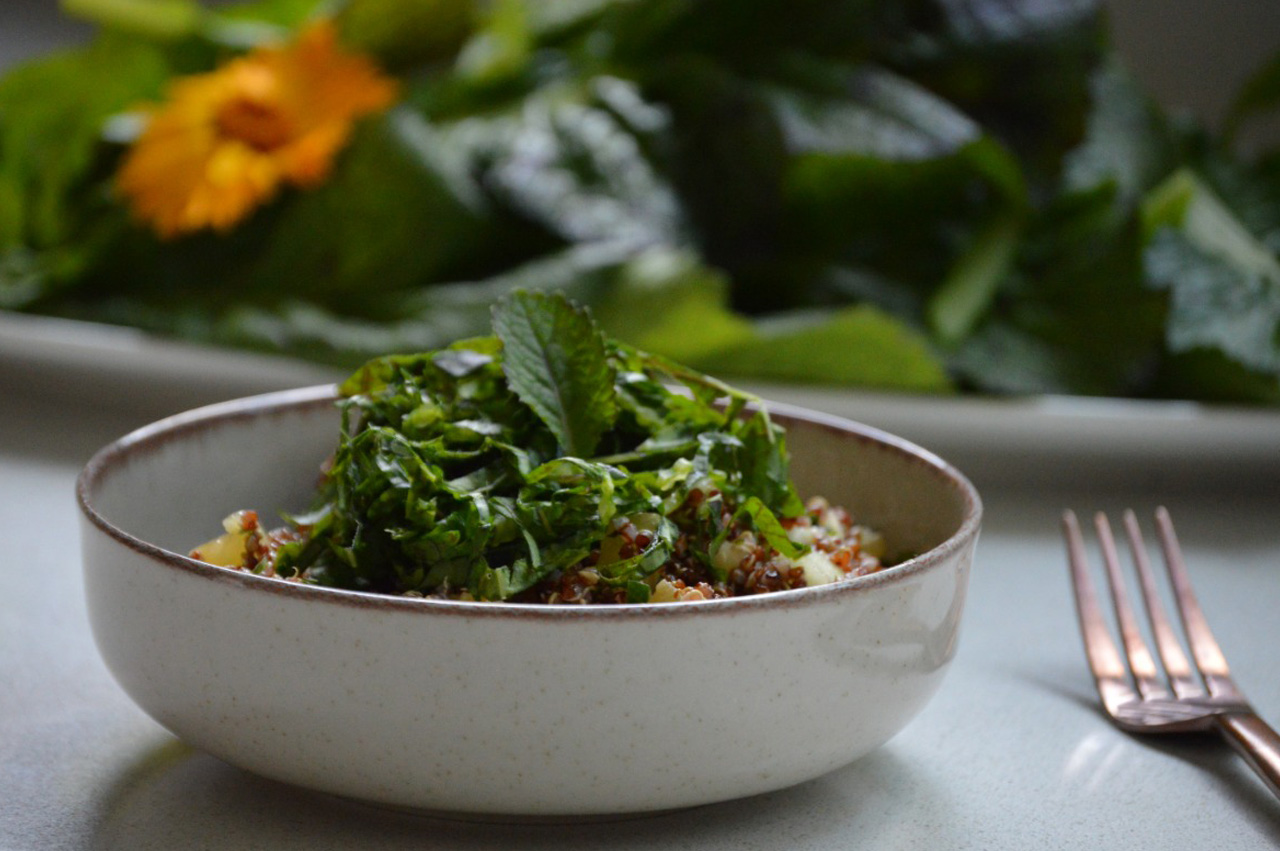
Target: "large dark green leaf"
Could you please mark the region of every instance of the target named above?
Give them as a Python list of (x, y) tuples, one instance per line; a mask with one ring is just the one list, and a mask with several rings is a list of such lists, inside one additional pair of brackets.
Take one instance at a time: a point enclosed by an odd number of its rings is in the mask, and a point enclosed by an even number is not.
[(773, 0), (645, 0), (641, 2), (617, 3), (601, 24), (613, 56), (619, 61), (640, 66), (658, 57), (701, 55), (715, 58), (717, 64), (755, 74), (775, 56), (798, 51), (860, 59), (901, 30), (907, 8), (923, 5), (917, 0), (790, 0), (784, 4)]
[(396, 110), (365, 123), (342, 156), (331, 179), (318, 189), (290, 197), (281, 210), (269, 245), (251, 273), (251, 286), (257, 295), (303, 295), (357, 314), (369, 315), (379, 295), (423, 284), (461, 267), (480, 247), (493, 226), (484, 196), (472, 180), (463, 157), (454, 158), (438, 131), (409, 110)]
[[(709, 264), (737, 275), (776, 260), (783, 222), (782, 187), (786, 165), (785, 145), (780, 127), (762, 89), (704, 57), (685, 56), (656, 64), (644, 73), (644, 94), (665, 106), (672, 118), (672, 130), (661, 139), (660, 162), (677, 192), (693, 237)], [(738, 306), (751, 311), (767, 310), (779, 304), (772, 294), (735, 287), (734, 298)]]
[[(790, 253), (826, 264), (863, 268), (894, 282), (915, 300), (926, 296), (938, 286), (987, 220), (1012, 208), (1003, 189), (990, 180), (986, 166), (976, 162), (988, 148), (982, 139), (950, 155), (935, 159), (891, 161), (857, 154), (811, 153), (793, 158), (787, 176), (785, 202), (786, 244)], [(794, 282), (778, 281), (777, 286), (795, 286)]]
[(921, 26), (915, 37), (892, 54), (892, 63), (908, 76), (955, 105), (1016, 154), (1023, 163), (1029, 184), (1041, 191), (1056, 185), (1063, 155), (1082, 140), (1090, 103), (1089, 80), (1106, 55), (1101, 5), (1097, 0), (935, 0), (941, 16)]
[[(968, 249), (964, 243), (978, 240), (983, 221), (1014, 219), (1026, 201), (1019, 164), (964, 113), (909, 80), (880, 68), (796, 65), (791, 76), (805, 85), (768, 89), (790, 155), (785, 186), (786, 245), (793, 251), (818, 257), (840, 257), (845, 265), (863, 266), (926, 294), (948, 279), (947, 289), (955, 291), (959, 282), (978, 280), (972, 271), (955, 271), (964, 256), (984, 249)], [(979, 298), (970, 312), (979, 312), (984, 298)]]
[(1130, 206), (1140, 201), (1143, 195), (1167, 175), (1175, 160), (1174, 139), (1165, 119), (1151, 100), (1122, 68), (1110, 63), (1093, 74), (1091, 84), (1093, 105), (1089, 118), (1084, 142), (1064, 159), (1063, 189), (1069, 192), (1088, 192), (1108, 181), (1115, 185), (1117, 202)]
[(869, 387), (892, 388), (915, 392), (946, 392), (951, 386), (941, 363), (921, 334), (894, 317), (865, 305), (836, 311), (785, 316), (760, 323), (753, 337), (694, 358), (694, 364), (707, 372), (733, 376), (749, 376), (765, 380), (848, 383)]
[(770, 87), (764, 91), (779, 124), (788, 153), (795, 155), (814, 153), (857, 155), (891, 162), (933, 159), (951, 155), (983, 135), (980, 126), (953, 106), (907, 79), (880, 68), (867, 66), (846, 68), (823, 66), (803, 74), (813, 86), (809, 89)]
[(1144, 234), (1136, 215), (1116, 207), (1114, 185), (1108, 182), (1090, 193), (1065, 194), (1040, 215), (1032, 218), (1025, 230), (1013, 273), (1003, 278), (987, 317), (954, 355), (952, 363), (967, 383), (992, 392), (1047, 392), (1109, 395), (1144, 392), (1162, 349), (1164, 298), (1145, 286), (1141, 263)]
[(647, 160), (638, 138), (610, 111), (592, 97), (593, 89), (620, 99), (639, 100), (639, 93), (632, 84), (615, 78), (594, 79), (588, 86), (554, 87), (526, 99), (517, 113), (490, 121), (485, 131), (480, 131), (472, 121), (452, 130), (453, 138), (478, 132), (486, 132), (487, 140), (477, 145), (475, 156), (482, 165), (482, 180), (488, 192), (501, 204), (569, 243), (609, 240), (638, 246), (679, 241), (683, 230), (680, 202)]

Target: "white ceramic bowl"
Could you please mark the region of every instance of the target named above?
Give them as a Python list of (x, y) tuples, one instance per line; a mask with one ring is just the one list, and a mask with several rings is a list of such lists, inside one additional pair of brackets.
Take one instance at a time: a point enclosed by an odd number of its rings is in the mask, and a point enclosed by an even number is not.
[(336, 442), (338, 418), (331, 386), (232, 401), (166, 419), (109, 445), (90, 461), (78, 483), (88, 608), (96, 641), (114, 677), (145, 711), (187, 743), (255, 773), (309, 788), (396, 806), (457, 813), (579, 817), (678, 808), (778, 789), (826, 773), (877, 748), (902, 728), (934, 693), (953, 654), (981, 513), (979, 496), (963, 476), (936, 457), (906, 442), (851, 422), (773, 407), (788, 429), (794, 474), (803, 495), (823, 494), (882, 531), (897, 549), (921, 554), (883, 572), (845, 583), (751, 597), (680, 604), (606, 607), (527, 606), (399, 598), (302, 586), (203, 564), (179, 555), (217, 531), (222, 517), (240, 508), (255, 508), (264, 516), (306, 508), (321, 463)]

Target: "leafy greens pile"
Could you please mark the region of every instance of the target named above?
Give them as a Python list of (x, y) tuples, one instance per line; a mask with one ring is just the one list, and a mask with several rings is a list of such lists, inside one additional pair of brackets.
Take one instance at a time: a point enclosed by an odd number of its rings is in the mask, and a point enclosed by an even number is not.
[[(1216, 138), (1158, 110), (1115, 62), (1096, 0), (347, 0), (274, 0), (204, 11), (194, 0), (76, 0), (68, 5), (103, 24), (94, 44), (16, 69), (0, 81), (0, 308), (129, 324), (197, 340), (282, 352), (348, 366), (383, 353), (430, 349), (485, 330), (491, 303), (513, 290), (561, 290), (588, 306), (611, 335), (712, 373), (934, 392), (1054, 392), (1280, 402), (1280, 153), (1266, 150), (1247, 161), (1230, 153), (1233, 129), (1280, 103), (1280, 59), (1263, 69), (1238, 97), (1226, 134)], [(162, 241), (131, 221), (111, 191), (111, 173), (131, 135), (125, 111), (160, 94), (167, 80), (298, 26), (315, 12), (334, 12), (346, 42), (376, 57), (404, 82), (396, 108), (364, 122), (325, 186), (286, 194), (232, 233)]]
[(328, 585), (391, 593), (465, 593), (480, 600), (505, 600), (600, 550), (615, 518), (648, 518), (648, 544), (627, 557), (602, 558), (594, 565), (601, 582), (619, 588), (628, 602), (648, 602), (651, 586), (644, 580), (670, 560), (679, 539), (721, 582), (726, 578), (711, 557), (739, 523), (784, 556), (800, 555), (778, 518), (797, 516), (804, 509), (790, 481), (784, 435), (763, 409), (742, 416), (750, 397), (696, 372), (604, 337), (585, 312), (560, 296), (517, 292), (494, 308), (494, 336), (461, 341), (431, 353), (385, 357), (368, 363), (341, 386), (345, 424), (317, 509), (296, 521), (309, 534), (278, 552), (274, 572)]

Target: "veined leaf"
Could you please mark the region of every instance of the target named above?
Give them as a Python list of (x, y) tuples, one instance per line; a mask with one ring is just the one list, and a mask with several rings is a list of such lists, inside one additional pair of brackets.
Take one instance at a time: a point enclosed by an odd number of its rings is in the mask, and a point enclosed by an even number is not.
[(818, 94), (796, 90), (772, 89), (768, 94), (789, 151), (796, 153), (814, 152), (868, 156), (891, 161), (930, 159), (950, 154), (981, 137), (981, 128), (951, 105), (908, 80), (881, 69), (837, 69), (827, 72), (832, 90)]
[(1090, 85), (1093, 108), (1089, 118), (1084, 142), (1065, 157), (1063, 163), (1063, 184), (1070, 192), (1089, 192), (1107, 181), (1116, 186), (1116, 199), (1125, 204), (1133, 204), (1156, 182), (1166, 175), (1172, 159), (1172, 135), (1166, 122), (1154, 103), (1122, 68), (1108, 64), (1093, 74)]
[(540, 417), (568, 454), (584, 458), (591, 457), (602, 434), (611, 425), (617, 413), (613, 368), (609, 363), (603, 336), (594, 326), (585, 310), (545, 294), (520, 292), (500, 303), (494, 310), (494, 330), (503, 344), (503, 368), (513, 392)]
[(1216, 350), (1244, 368), (1270, 376), (1273, 382), (1280, 380), (1280, 259), (1254, 236), (1204, 182), (1191, 172), (1182, 170), (1155, 190), (1145, 209), (1145, 223), (1151, 235), (1144, 257), (1149, 284), (1169, 291), (1171, 298), (1165, 343), (1174, 354), (1199, 349)]

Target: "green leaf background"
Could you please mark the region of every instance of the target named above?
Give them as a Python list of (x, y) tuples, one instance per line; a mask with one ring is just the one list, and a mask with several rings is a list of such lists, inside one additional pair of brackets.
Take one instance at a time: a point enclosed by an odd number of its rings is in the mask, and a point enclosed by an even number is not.
[[(135, 325), (158, 333), (353, 366), (371, 356), (431, 348), (487, 330), (490, 305), (512, 290), (563, 291), (591, 309), (609, 333), (675, 359), (735, 376), (929, 393), (1076, 393), (1275, 402), (1274, 270), (1280, 242), (1280, 153), (1238, 151), (1232, 141), (1280, 102), (1280, 60), (1266, 63), (1236, 96), (1225, 131), (1216, 135), (1160, 110), (1116, 61), (1100, 4), (1075, 0), (800, 0), (565, 0), (561, 2), (445, 0), (282, 0), (206, 8), (191, 1), (76, 0), (65, 8), (98, 23), (93, 44), (15, 68), (0, 80), (0, 308)], [(133, 131), (129, 110), (159, 97), (174, 74), (198, 72), (335, 8), (344, 38), (402, 78), (405, 96), (395, 109), (362, 122), (324, 187), (283, 193), (229, 235), (202, 234), (163, 243), (130, 218), (111, 178)]]

